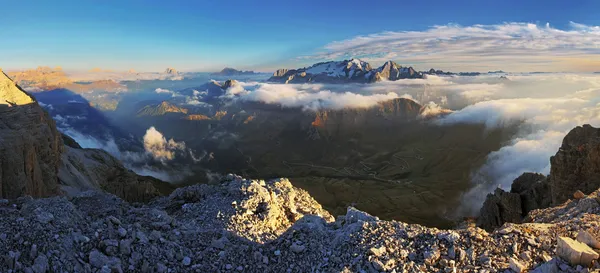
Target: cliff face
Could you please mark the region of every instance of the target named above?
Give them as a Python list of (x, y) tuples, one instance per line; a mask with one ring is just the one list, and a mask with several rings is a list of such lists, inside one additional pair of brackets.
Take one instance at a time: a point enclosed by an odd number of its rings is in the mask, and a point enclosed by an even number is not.
[(28, 195), (34, 197), (44, 197), (87, 190), (104, 190), (130, 201), (147, 201), (161, 194), (157, 188), (168, 189), (170, 186), (159, 180), (149, 177), (140, 176), (127, 169), (115, 158), (103, 151), (94, 149), (83, 149), (72, 139), (66, 137), (63, 145), (63, 137), (56, 127), (55, 123), (49, 115), (40, 107), (36, 101), (4, 74), (0, 72), (0, 197), (10, 199)]
[(399, 98), (378, 103), (377, 105), (367, 108), (354, 108), (334, 110), (320, 110), (314, 113), (314, 119), (312, 126), (325, 131), (331, 134), (336, 133), (346, 133), (353, 130), (363, 130), (367, 128), (388, 124), (390, 125), (415, 120), (421, 112), (422, 106), (416, 102), (409, 99)]
[(30, 195), (36, 197), (50, 196), (58, 193), (58, 181), (56, 173), (60, 160), (62, 149), (62, 140), (53, 120), (37, 103), (34, 99), (9, 79), (7, 75), (0, 71), (0, 196), (4, 198), (14, 198), (25, 195)]
[(587, 194), (600, 188), (600, 129), (588, 125), (584, 125), (573, 129), (566, 135), (559, 150), (554, 156), (550, 158), (551, 166), (551, 172), (549, 182), (553, 204), (558, 204), (563, 202), (570, 198), (577, 189)]
[(558, 152), (550, 158), (551, 168), (550, 175), (546, 177), (540, 174), (525, 173), (513, 182), (510, 193), (505, 192), (499, 189), (493, 194), (489, 194), (481, 210), (478, 225), (489, 230), (500, 226), (506, 222), (519, 222), (530, 212), (536, 209), (545, 208), (558, 205), (572, 198), (577, 190), (588, 194), (600, 188), (600, 129), (587, 125), (576, 127), (566, 135)]

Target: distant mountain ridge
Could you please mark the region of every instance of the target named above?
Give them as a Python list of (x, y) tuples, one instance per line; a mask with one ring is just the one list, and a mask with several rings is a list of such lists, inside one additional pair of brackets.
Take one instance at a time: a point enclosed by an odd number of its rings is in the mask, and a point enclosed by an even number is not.
[(212, 73), (213, 75), (226, 76), (248, 75), (252, 75), (257, 74), (259, 73), (252, 71), (246, 71), (238, 70), (233, 68), (227, 67), (225, 67), (219, 72)]
[(320, 83), (370, 83), (388, 80), (393, 81), (401, 79), (419, 79), (424, 77), (422, 73), (417, 71), (411, 67), (404, 67), (392, 61), (388, 61), (380, 67), (375, 69), (367, 62), (357, 59), (349, 59), (351, 60), (321, 62), (306, 68), (294, 69), (278, 69), (268, 81), (286, 83), (307, 83), (311, 82)]
[(157, 105), (148, 105), (144, 107), (137, 112), (137, 116), (160, 116), (164, 115), (168, 113), (179, 113), (186, 114), (188, 113), (188, 109), (180, 107), (166, 101), (164, 101)]

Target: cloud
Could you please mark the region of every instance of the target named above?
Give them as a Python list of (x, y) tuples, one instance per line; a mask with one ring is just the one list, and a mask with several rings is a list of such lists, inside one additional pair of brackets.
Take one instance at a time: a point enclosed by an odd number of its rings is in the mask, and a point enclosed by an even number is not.
[[(326, 89), (327, 87), (338, 88), (333, 86), (302, 84), (279, 84), (257, 83), (240, 83), (239, 87), (233, 87), (228, 89), (225, 95), (226, 97), (249, 101), (257, 101), (272, 104), (279, 104), (284, 107), (301, 107), (305, 109), (315, 110), (323, 108), (331, 109), (354, 108), (364, 108), (373, 106), (379, 102), (397, 98), (400, 96), (393, 92), (364, 94), (348, 91), (338, 90), (334, 91)], [(347, 88), (346, 86), (342, 86), (341, 88)]]
[(167, 140), (162, 133), (155, 129), (155, 127), (150, 127), (146, 132), (143, 138), (144, 147), (147, 153), (153, 156), (154, 159), (164, 162), (169, 161), (174, 159), (177, 151), (185, 151), (186, 147), (184, 142), (177, 142), (172, 139)]
[(156, 88), (155, 91), (156, 93), (160, 94), (162, 93), (170, 94), (174, 93), (170, 90), (161, 88)]
[(572, 128), (583, 124), (600, 125), (600, 75), (586, 75), (558, 74), (541, 76), (531, 75), (513, 76), (513, 83), (501, 87), (487, 98), (452, 113), (437, 121), (441, 126), (459, 123), (483, 124), (488, 128), (498, 128), (515, 127), (519, 129), (515, 137), (502, 148), (489, 154), (484, 165), (472, 174), (473, 188), (464, 194), (463, 202), (459, 213), (473, 215), (477, 213), (487, 194), (498, 187), (509, 190), (513, 180), (524, 172), (535, 172), (549, 174), (550, 168), (549, 157), (555, 154), (560, 146), (563, 138)]
[[(528, 23), (510, 22), (505, 24), (463, 26), (454, 24), (435, 26), (423, 31), (389, 31), (332, 42), (324, 46), (321, 51), (312, 55), (299, 57), (308, 60), (326, 60), (356, 57), (375, 62), (381, 62), (392, 59), (400, 61), (405, 64), (426, 65), (422, 70), (432, 66), (443, 69), (470, 70), (483, 71), (501, 69), (512, 71), (565, 71), (565, 65), (577, 67), (576, 60), (593, 60), (600, 61), (600, 27), (583, 25), (571, 22), (568, 30), (561, 30), (547, 25), (539, 25)], [(594, 69), (590, 68), (578, 67), (581, 69)]]

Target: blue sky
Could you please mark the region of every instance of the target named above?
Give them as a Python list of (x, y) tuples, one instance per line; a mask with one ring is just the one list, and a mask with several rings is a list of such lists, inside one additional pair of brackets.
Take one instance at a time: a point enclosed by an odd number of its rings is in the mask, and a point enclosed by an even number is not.
[[(411, 58), (418, 53), (404, 54), (397, 47), (394, 51), (378, 49), (358, 50), (354, 47), (339, 47), (339, 41), (351, 41), (358, 36), (367, 36), (388, 31), (396, 32), (411, 31), (424, 33), (436, 25), (456, 24), (462, 26), (482, 25), (491, 26), (512, 22), (531, 23), (543, 26), (548, 22), (552, 28), (561, 30), (573, 28), (572, 21), (590, 28), (578, 32), (580, 41), (600, 23), (600, 1), (411, 1), (261, 1), (44, 1), (2, 1), (4, 25), (0, 28), (0, 67), (7, 69), (31, 68), (39, 65), (58, 66), (71, 70), (87, 70), (95, 67), (118, 70), (161, 71), (168, 67), (191, 71), (215, 71), (225, 66), (270, 71), (278, 67), (296, 67), (327, 59), (337, 59), (355, 55), (378, 62), (383, 57), (407, 58), (410, 63), (424, 69), (431, 65), (466, 70), (486, 69), (475, 64), (478, 55), (458, 66), (440, 62), (440, 58)], [(584, 61), (596, 55), (596, 51), (588, 46), (568, 56)], [(455, 62), (460, 62), (473, 53), (465, 52)], [(573, 42), (561, 47), (577, 47), (579, 43)], [(529, 63), (542, 62), (543, 56), (538, 60), (523, 60)], [(447, 49), (437, 49), (440, 56)], [(510, 54), (524, 54), (512, 50)], [(563, 64), (553, 59), (553, 64)]]

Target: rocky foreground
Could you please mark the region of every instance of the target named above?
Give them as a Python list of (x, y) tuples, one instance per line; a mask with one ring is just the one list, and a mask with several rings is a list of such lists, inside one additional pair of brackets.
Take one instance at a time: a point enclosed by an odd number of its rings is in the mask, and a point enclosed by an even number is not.
[(587, 245), (598, 248), (600, 244), (595, 238), (600, 231), (600, 198), (598, 191), (550, 209), (532, 211), (530, 223), (505, 225), (492, 233), (470, 226), (455, 230), (442, 230), (394, 221), (384, 221), (352, 208), (335, 220), (304, 191), (293, 187), (286, 178), (264, 182), (230, 175), (218, 185), (196, 185), (178, 189), (169, 196), (159, 198), (146, 205), (128, 203), (113, 195), (97, 191), (84, 192), (72, 197), (57, 197), (38, 199), (23, 197), (13, 200), (0, 200), (0, 272), (329, 272), (519, 272), (533, 270), (537, 272), (588, 272), (600, 268), (597, 262), (598, 254)]

